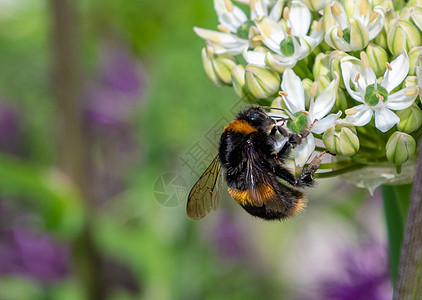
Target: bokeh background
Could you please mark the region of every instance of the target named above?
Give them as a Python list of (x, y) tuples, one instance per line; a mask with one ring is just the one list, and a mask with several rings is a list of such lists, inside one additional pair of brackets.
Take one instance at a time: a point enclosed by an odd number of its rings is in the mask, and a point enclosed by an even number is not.
[[(0, 0), (0, 299), (304, 299), (391, 299), (387, 246), (382, 201), (378, 191), (373, 195), (337, 179), (321, 179), (315, 188), (307, 191), (308, 207), (299, 217), (283, 222), (264, 222), (248, 215), (225, 193), (221, 208), (200, 221), (191, 221), (185, 215), (186, 194), (216, 153), (219, 132), (245, 104), (239, 101), (231, 88), (213, 86), (203, 72), (200, 53), (205, 43), (193, 33), (192, 27), (216, 28), (217, 23), (212, 1), (134, 0), (130, 1), (98, 0), (66, 1)], [(63, 75), (78, 70), (74, 85), (78, 89), (75, 118), (65, 127), (62, 123), (69, 108), (63, 102)], [(68, 41), (79, 55), (68, 60), (79, 64), (57, 72), (57, 44)], [(82, 163), (83, 181), (73, 178), (72, 167)], [(75, 142), (68, 133), (79, 129), (83, 137)], [(59, 22), (70, 24), (70, 31), (63, 30)], [(56, 17), (59, 10), (70, 19)]]

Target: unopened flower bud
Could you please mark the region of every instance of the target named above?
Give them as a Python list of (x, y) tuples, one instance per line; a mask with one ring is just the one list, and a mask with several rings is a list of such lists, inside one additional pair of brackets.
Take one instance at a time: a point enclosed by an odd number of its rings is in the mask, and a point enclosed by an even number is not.
[(320, 53), (316, 56), (315, 61), (313, 67), (313, 72), (314, 78), (316, 78), (320, 75), (328, 75), (330, 72), (329, 63), (330, 59), (329, 55), (327, 55), (324, 53)]
[(245, 70), (243, 66), (241, 65), (237, 65), (233, 67), (231, 72), (232, 80), (233, 87), (237, 95), (242, 99), (246, 97), (248, 93), (248, 91), (245, 85)]
[(413, 137), (408, 134), (401, 132), (397, 131), (392, 134), (388, 140), (386, 146), (386, 156), (388, 160), (392, 163), (396, 165), (400, 165), (406, 162), (410, 158), (414, 155), (416, 148), (416, 143)]
[(408, 53), (409, 60), (410, 62), (409, 75), (415, 75), (415, 70), (416, 64), (420, 55), (422, 50), (422, 46), (418, 46), (420, 47), (415, 47), (411, 49)]
[(234, 57), (226, 54), (222, 55), (216, 55), (211, 47), (207, 46), (207, 47), (202, 49), (202, 59), (203, 65), (205, 72), (208, 77), (214, 84), (218, 86), (225, 85), (231, 85), (231, 70), (236, 64)]
[(304, 87), (305, 103), (305, 107), (308, 108), (309, 108), (310, 100), (310, 91), (313, 84), (313, 82), (312, 80), (308, 78), (304, 78), (302, 81), (303, 89)]
[(379, 77), (383, 75), (385, 71), (385, 66), (388, 61), (388, 55), (385, 49), (380, 46), (371, 43), (367, 46), (366, 53), (367, 55), (369, 60), (369, 64), (370, 66), (374, 71), (377, 77)]
[(275, 72), (265, 68), (253, 65), (247, 65), (245, 69), (245, 83), (248, 90), (254, 98), (261, 99), (267, 98), (275, 94), (279, 90), (280, 84), (280, 78), (279, 74)]
[(418, 27), (421, 32), (422, 30), (422, 8), (420, 7), (412, 7), (410, 11), (410, 17), (414, 24)]
[(416, 86), (418, 85), (418, 81), (417, 76), (407, 76), (404, 82), (405, 84), (403, 85), (407, 88), (408, 87)]
[(421, 127), (422, 123), (422, 112), (420, 108), (416, 105), (414, 103), (413, 105), (406, 109), (396, 112), (400, 119), (400, 123), (397, 126), (398, 130), (407, 133), (411, 133), (417, 130)]
[(394, 55), (398, 55), (402, 53), (404, 48), (407, 52), (412, 48), (421, 45), (421, 34), (416, 26), (409, 21), (400, 19), (392, 20), (389, 25), (389, 29), (387, 39), (389, 49)]
[(337, 50), (338, 51), (332, 51), (330, 55), (329, 62), (330, 60), (330, 67), (331, 73), (332, 75), (336, 73), (339, 75), (339, 87), (346, 89), (345, 88), (344, 81), (342, 76), (341, 65), (341, 59), (347, 56), (348, 56), (345, 52)]
[(323, 135), (323, 141), (328, 151), (339, 155), (348, 156), (352, 156), (359, 151), (360, 145), (356, 130), (354, 126), (349, 126), (335, 125), (327, 130)]

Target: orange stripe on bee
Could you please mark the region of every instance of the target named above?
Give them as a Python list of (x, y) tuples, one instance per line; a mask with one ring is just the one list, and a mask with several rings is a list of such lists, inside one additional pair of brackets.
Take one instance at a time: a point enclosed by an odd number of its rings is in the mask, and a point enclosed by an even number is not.
[(244, 120), (234, 120), (228, 124), (224, 129), (224, 133), (226, 131), (232, 131), (245, 134), (249, 134), (253, 132), (258, 131), (246, 121)]
[(233, 189), (229, 187), (228, 190), (233, 199), (237, 201), (239, 204), (243, 205), (262, 206), (266, 200), (274, 198), (279, 198), (275, 191), (269, 184), (263, 184), (258, 187), (254, 189), (243, 190)]

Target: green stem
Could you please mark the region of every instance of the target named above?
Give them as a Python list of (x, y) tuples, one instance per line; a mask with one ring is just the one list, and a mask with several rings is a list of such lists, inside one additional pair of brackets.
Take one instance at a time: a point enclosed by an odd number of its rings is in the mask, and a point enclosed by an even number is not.
[(349, 167), (346, 167), (341, 169), (330, 171), (331, 172), (315, 173), (314, 176), (316, 178), (321, 178), (319, 179), (325, 178), (329, 178), (333, 177), (346, 173), (363, 168), (365, 165), (358, 164), (354, 164)]
[(402, 242), (404, 229), (411, 190), (411, 185), (391, 186), (383, 185), (381, 188), (383, 199), (385, 216), (388, 235), (390, 267), (391, 277), (394, 284), (396, 282)]

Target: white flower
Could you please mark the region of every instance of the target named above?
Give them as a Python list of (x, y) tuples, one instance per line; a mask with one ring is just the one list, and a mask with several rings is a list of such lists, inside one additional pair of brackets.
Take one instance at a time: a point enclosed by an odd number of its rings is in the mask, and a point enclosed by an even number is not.
[[(305, 96), (303, 86), (299, 77), (290, 69), (286, 69), (283, 75), (281, 86), (282, 92), (280, 93), (287, 109), (286, 111), (287, 115), (280, 113), (272, 113), (280, 116), (298, 120), (300, 118), (301, 128), (288, 128), (293, 131), (300, 131), (312, 124), (311, 132), (317, 134), (321, 134), (329, 128), (334, 125), (341, 113), (327, 115), (331, 110), (335, 102), (339, 78), (336, 72), (336, 77), (320, 95), (314, 101), (315, 91), (311, 93), (311, 99), (308, 113), (305, 110)], [(295, 150), (294, 158), (297, 165), (303, 166), (315, 149), (315, 141), (314, 136), (310, 133)], [(316, 90), (316, 83), (312, 89)], [(304, 121), (305, 115), (307, 120)], [(288, 121), (287, 127), (290, 126)]]
[(326, 5), (330, 0), (299, 0), (308, 6), (310, 10), (314, 11), (318, 11), (324, 8)]
[(214, 0), (214, 7), (220, 23), (218, 27), (219, 31), (205, 29), (194, 27), (196, 34), (205, 40), (210, 41), (215, 49), (216, 54), (228, 53), (234, 55), (242, 53), (243, 50), (249, 46), (249, 38), (248, 40), (249, 27), (248, 18), (244, 12), (238, 7), (233, 5), (230, 0)]
[(326, 6), (324, 10), (324, 16), (325, 40), (327, 44), (333, 48), (344, 51), (356, 51), (361, 50), (366, 47), (371, 40), (372, 40), (379, 34), (383, 27), (385, 19), (384, 9), (380, 6), (376, 6), (373, 11), (370, 8), (370, 4), (367, 2), (363, 2), (367, 5), (355, 5), (352, 18), (348, 18), (345, 10), (341, 4), (336, 1), (333, 1)]
[(282, 0), (278, 0), (272, 8), (269, 15), (268, 14), (269, 9), (267, 1), (261, 0), (247, 1), (251, 8), (251, 18), (249, 19), (245, 13), (240, 8), (236, 6), (229, 0), (214, 0), (214, 7), (220, 23), (218, 26), (219, 31), (205, 29), (194, 27), (196, 34), (205, 40), (210, 41), (215, 49), (216, 54), (228, 53), (233, 55), (240, 54), (249, 47), (250, 43), (249, 38), (249, 31), (250, 27), (255, 25), (254, 20), (264, 16), (269, 16), (276, 21), (280, 20), (282, 8)]
[(311, 24), (312, 18), (311, 13), (307, 6), (298, 1), (292, 1), (290, 9), (285, 8), (283, 16), (287, 26), (287, 31), (280, 22), (275, 21), (269, 17), (264, 17), (256, 21), (257, 27), (261, 35), (262, 42), (270, 51), (267, 52), (245, 51), (244, 56), (248, 63), (262, 66), (266, 65), (276, 71), (282, 72), (286, 68), (291, 68), (295, 66), (298, 61), (306, 57), (322, 40), (323, 34), (322, 23), (319, 23), (311, 35), (307, 35)]
[[(410, 62), (406, 51), (405, 51), (390, 64), (386, 63), (386, 70), (382, 82), (378, 83), (375, 73), (369, 65), (368, 58), (364, 52), (361, 53), (361, 60), (351, 57), (344, 58), (341, 63), (341, 67), (344, 83), (347, 90), (351, 97), (362, 104), (356, 106), (346, 111), (347, 116), (341, 123), (358, 126), (363, 126), (369, 123), (373, 115), (375, 115), (375, 125), (380, 131), (385, 132), (400, 122), (399, 118), (392, 110), (402, 110), (411, 106), (418, 94), (418, 86), (412, 86), (402, 89), (394, 93), (390, 93), (398, 86), (399, 86), (408, 74)], [(350, 86), (352, 81), (353, 88)]]

